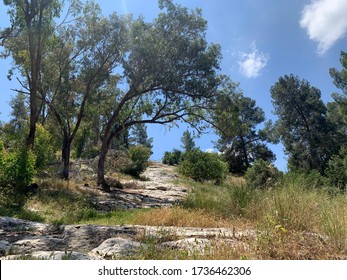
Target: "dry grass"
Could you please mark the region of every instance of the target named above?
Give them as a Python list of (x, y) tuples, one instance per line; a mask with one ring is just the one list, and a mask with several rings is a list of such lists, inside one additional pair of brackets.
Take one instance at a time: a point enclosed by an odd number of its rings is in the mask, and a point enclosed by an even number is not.
[(137, 224), (153, 226), (166, 226), (189, 227), (194, 227), (209, 228), (220, 227), (231, 228), (236, 227), (239, 229), (243, 229), (248, 228), (249, 224), (245, 220), (237, 219), (232, 221), (230, 220), (224, 219), (213, 214), (207, 212), (201, 209), (184, 209), (180, 207), (175, 207), (173, 208), (156, 209), (149, 211), (140, 213), (133, 219), (133, 223)]

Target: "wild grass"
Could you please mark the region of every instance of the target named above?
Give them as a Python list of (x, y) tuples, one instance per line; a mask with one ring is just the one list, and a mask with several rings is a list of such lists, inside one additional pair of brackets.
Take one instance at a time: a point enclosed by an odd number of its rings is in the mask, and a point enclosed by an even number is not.
[(220, 217), (227, 221), (233, 221), (238, 218), (245, 221), (258, 231), (257, 239), (254, 245), (254, 249), (261, 258), (290, 259), (302, 259), (347, 258), (347, 195), (342, 193), (333, 195), (325, 190), (318, 188), (313, 188), (301, 180), (285, 180), (282, 185), (274, 189), (264, 190), (258, 190), (250, 188), (245, 185), (229, 185), (217, 186), (205, 184), (196, 184), (186, 200), (184, 201), (183, 206), (189, 209), (199, 209)]
[(144, 240), (147, 245), (131, 258), (142, 259), (347, 259), (347, 194), (319, 188), (318, 183), (303, 177), (287, 176), (280, 185), (273, 189), (256, 189), (248, 187), (242, 178), (230, 178), (222, 185), (195, 183), (189, 180), (178, 179), (177, 183), (189, 186), (190, 190), (188, 196), (179, 206), (161, 209), (141, 209), (100, 213), (95, 210), (85, 194), (77, 190), (74, 184), (56, 180), (40, 182), (40, 191), (36, 196), (30, 197), (22, 207), (11, 207), (10, 203), (4, 203), (4, 199), (0, 200), (0, 215), (7, 216), (13, 216), (25, 219), (56, 224), (69, 224), (78, 223), (102, 225), (120, 225), (124, 224), (160, 226), (197, 227), (223, 227), (239, 229), (254, 229), (258, 232), (256, 238), (245, 241), (250, 249), (244, 250), (227, 244), (220, 246), (210, 254), (204, 256), (191, 254), (186, 251), (163, 248), (158, 248), (159, 240)]

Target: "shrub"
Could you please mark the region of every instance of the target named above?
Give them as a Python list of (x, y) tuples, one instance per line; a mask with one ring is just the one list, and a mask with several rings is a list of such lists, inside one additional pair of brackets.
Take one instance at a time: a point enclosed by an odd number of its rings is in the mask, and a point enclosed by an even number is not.
[(140, 174), (145, 171), (146, 167), (147, 169), (149, 159), (151, 154), (151, 150), (148, 148), (141, 145), (136, 146), (130, 147), (129, 152), (129, 158), (131, 159), (131, 163), (122, 169), (123, 172), (132, 176), (139, 177)]
[(198, 149), (192, 151), (185, 154), (185, 159), (179, 166), (179, 171), (184, 175), (191, 178), (196, 181), (201, 182), (212, 180), (214, 180), (216, 184), (220, 184), (225, 178), (228, 170), (228, 167), (226, 163), (222, 161), (218, 155), (214, 153), (209, 153), (203, 152)]
[(35, 163), (36, 159), (33, 153), (24, 148), (20, 151), (18, 151), (6, 154), (3, 148), (4, 147), (0, 147), (0, 155), (1, 153), (0, 160), (0, 184), (3, 189), (10, 189), (16, 192), (23, 193), (26, 189), (27, 186), (31, 183), (33, 178), (35, 174)]
[(165, 164), (172, 165), (176, 165), (183, 161), (183, 155), (182, 151), (175, 149), (174, 148), (172, 152), (168, 152), (168, 151), (164, 153), (164, 158), (163, 156), (162, 163)]
[(332, 157), (328, 162), (327, 168), (326, 171), (326, 175), (331, 185), (339, 188), (343, 190), (346, 189), (347, 181), (347, 151), (346, 149), (342, 149), (339, 154)]
[(263, 188), (274, 187), (282, 176), (282, 172), (281, 172), (272, 164), (264, 160), (260, 159), (256, 161), (255, 161), (253, 165), (246, 171), (245, 176), (246, 181), (249, 186), (255, 188)]
[(36, 156), (36, 160), (35, 165), (37, 169), (42, 169), (46, 166), (48, 162), (54, 160), (55, 156), (54, 149), (52, 143), (52, 138), (50, 134), (42, 125), (38, 124), (37, 123), (34, 150)]

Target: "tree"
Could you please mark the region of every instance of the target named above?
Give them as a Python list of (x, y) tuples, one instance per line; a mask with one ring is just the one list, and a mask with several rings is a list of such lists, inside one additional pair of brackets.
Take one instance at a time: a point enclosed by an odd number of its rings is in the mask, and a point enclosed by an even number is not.
[(127, 85), (126, 89), (118, 89), (116, 83), (111, 84), (111, 88), (114, 95), (113, 111), (108, 118), (102, 134), (102, 143), (98, 166), (98, 184), (103, 186), (106, 191), (110, 188), (104, 178), (105, 170), (104, 165), (107, 153), (114, 138), (125, 129), (139, 123), (145, 124), (150, 123), (167, 124), (179, 120), (191, 123), (197, 124), (206, 108), (215, 96), (219, 81), (216, 71), (219, 69), (220, 49), (219, 45), (208, 45), (205, 38), (206, 22), (202, 17), (200, 9), (189, 13), (187, 9), (173, 3), (168, 0), (160, 0), (159, 5), (160, 9), (167, 11), (162, 13), (151, 23), (146, 23), (141, 17), (132, 23), (127, 52), (122, 63), (124, 76), (123, 80)]
[(347, 52), (341, 52), (340, 63), (341, 61), (342, 68), (339, 72), (336, 68), (331, 68), (329, 72), (331, 76), (336, 87), (342, 90), (342, 94), (335, 93), (331, 96), (333, 96), (335, 102), (330, 105), (330, 112), (334, 119), (335, 123), (338, 123), (342, 133), (346, 136), (347, 134)]
[(153, 147), (153, 138), (148, 138), (147, 130), (145, 125), (141, 123), (137, 123), (137, 124), (133, 126), (132, 130), (132, 134), (134, 138), (135, 145), (141, 145), (141, 146), (149, 148), (151, 151)]
[(28, 119), (28, 112), (27, 107), (25, 103), (26, 101), (26, 97), (24, 93), (20, 92), (18, 93), (17, 93), (16, 97), (11, 99), (10, 103), (11, 109), (12, 107), (10, 124), (13, 125), (14, 129), (15, 132), (22, 131), (25, 127), (27, 123)]
[(300, 80), (297, 76), (291, 75), (278, 78), (280, 79), (271, 88), (272, 103), (274, 104), (275, 113), (279, 118), (275, 124), (275, 128), (278, 135), (283, 143), (286, 152), (289, 156), (288, 162), (290, 169), (297, 169), (303, 171), (310, 171), (315, 169), (323, 173), (329, 159), (336, 151), (335, 131), (333, 125), (327, 120), (327, 109), (321, 99), (321, 94), (320, 90), (310, 85), (308, 81), (304, 80)]
[(271, 150), (264, 144), (271, 141), (263, 128), (263, 130), (258, 129), (258, 126), (265, 121), (265, 116), (263, 110), (257, 106), (255, 100), (244, 96), (236, 84), (228, 80), (223, 88), (215, 105), (212, 118), (216, 127), (216, 131), (220, 137), (217, 143), (217, 147), (223, 154), (224, 159), (229, 163), (229, 172), (240, 173), (244, 173), (251, 165), (255, 160), (262, 159), (268, 161), (275, 161), (275, 156)]
[(30, 114), (29, 121), (29, 133), (27, 139), (27, 146), (33, 149), (37, 121), (40, 114), (40, 105), (38, 101), (38, 93), (40, 86), (42, 62), (46, 49), (47, 40), (52, 34), (54, 27), (54, 18), (59, 16), (61, 8), (61, 1), (55, 0), (38, 0), (34, 1), (22, 0), (4, 0), (4, 4), (10, 7), (8, 11), (12, 25), (1, 32), (2, 43), (7, 52), (4, 56), (11, 54), (15, 63), (15, 67), (19, 68), (20, 74), (25, 78), (22, 81), (18, 79), (23, 87), (27, 89), (29, 93)]
[[(115, 12), (107, 18), (102, 16), (99, 6), (91, 2), (82, 7), (82, 15), (76, 18), (72, 24), (60, 26), (51, 42), (44, 61), (44, 78), (40, 92), (41, 98), (49, 107), (50, 111), (61, 131), (62, 145), (62, 159), (63, 163), (62, 178), (68, 179), (71, 147), (84, 118), (87, 113), (93, 111), (93, 107), (99, 103), (108, 102), (107, 97), (103, 98), (100, 92), (110, 78), (111, 73), (119, 64), (124, 54), (124, 43), (127, 36), (126, 25), (127, 19), (119, 17)], [(96, 116), (100, 115), (99, 111)]]
[(182, 144), (183, 142), (183, 146), (182, 146), (185, 152), (189, 152), (193, 150), (195, 147), (195, 143), (192, 134), (188, 131), (190, 130), (186, 130), (183, 134), (182, 138), (181, 139)]

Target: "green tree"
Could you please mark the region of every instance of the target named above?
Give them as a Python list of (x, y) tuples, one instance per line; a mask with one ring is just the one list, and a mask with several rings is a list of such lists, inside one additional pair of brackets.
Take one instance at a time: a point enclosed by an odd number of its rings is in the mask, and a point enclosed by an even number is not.
[(150, 149), (151, 151), (153, 147), (153, 138), (150, 138), (148, 137), (146, 125), (141, 123), (138, 123), (134, 125), (132, 129), (132, 134), (134, 138), (134, 141), (136, 145), (141, 145)]
[(40, 112), (40, 103), (38, 97), (39, 88), (41, 87), (41, 79), (42, 62), (45, 55), (46, 47), (48, 41), (54, 29), (54, 19), (59, 17), (62, 6), (62, 2), (57, 0), (38, 0), (34, 1), (22, 0), (3, 0), (4, 4), (9, 7), (8, 12), (12, 26), (1, 31), (1, 37), (5, 52), (3, 56), (11, 55), (14, 61), (15, 67), (13, 68), (18, 68), (21, 75), (24, 79), (20, 80), (21, 86), (27, 90), (29, 94), (29, 105), (30, 109), (29, 124), (29, 133), (27, 139), (27, 146), (33, 149), (37, 122)]
[[(44, 61), (44, 78), (41, 92), (41, 97), (48, 106), (55, 121), (61, 132), (63, 170), (61, 178), (68, 179), (69, 175), (69, 166), (72, 144), (86, 115), (92, 112), (100, 116), (100, 111), (96, 113), (98, 105), (108, 101), (107, 97), (102, 96), (102, 90), (107, 80), (111, 80), (111, 73), (118, 66), (124, 55), (124, 47), (127, 36), (127, 19), (120, 17), (115, 13), (106, 18), (102, 14), (99, 6), (90, 1), (82, 7), (82, 12), (72, 23), (60, 26), (51, 42)], [(100, 119), (90, 118), (90, 121), (100, 121)]]
[(274, 106), (275, 112), (279, 119), (275, 124), (276, 133), (280, 138), (285, 148), (285, 152), (289, 155), (288, 163), (290, 169), (305, 171), (317, 170), (323, 173), (327, 163), (331, 156), (335, 153), (338, 146), (336, 142), (334, 126), (327, 120), (327, 109), (321, 99), (321, 94), (320, 90), (310, 85), (308, 81), (300, 79), (293, 75), (287, 76), (279, 77), (279, 79), (271, 89), (272, 102)]
[(246, 96), (239, 90), (238, 85), (228, 80), (215, 104), (212, 114), (216, 130), (220, 137), (217, 143), (217, 147), (223, 154), (223, 158), (229, 163), (229, 172), (240, 173), (244, 173), (251, 165), (255, 160), (262, 159), (268, 161), (276, 160), (273, 152), (266, 146), (266, 142), (271, 142), (265, 129), (262, 130), (257, 127), (265, 121), (264, 111), (260, 107), (256, 106), (256, 101)]
[[(331, 103), (329, 108), (330, 117), (334, 123), (337, 125), (342, 136), (347, 137), (347, 52), (341, 52), (340, 62), (343, 68), (339, 71), (335, 68), (331, 68), (329, 72), (331, 76), (336, 87), (342, 90), (342, 94), (340, 93), (333, 93), (334, 102)], [(346, 138), (344, 142), (346, 143)]]
[(194, 139), (192, 135), (189, 130), (185, 130), (181, 138), (181, 143), (182, 141), (183, 146), (182, 146), (185, 152), (189, 152), (193, 150), (195, 148), (195, 144)]
[(190, 123), (197, 122), (202, 114), (206, 105), (214, 97), (219, 80), (216, 72), (219, 68), (220, 56), (220, 47), (214, 44), (208, 45), (205, 38), (207, 23), (202, 17), (200, 9), (190, 12), (186, 9), (167, 0), (161, 0), (158, 5), (162, 11), (152, 23), (147, 23), (141, 18), (133, 22), (129, 36), (129, 43), (126, 56), (122, 64), (125, 76), (123, 80), (128, 85), (126, 90), (115, 89), (116, 84), (112, 84), (114, 98), (113, 109), (102, 132), (102, 143), (98, 166), (98, 184), (104, 186), (105, 190), (109, 190), (104, 178), (106, 156), (113, 140), (121, 131), (138, 123), (148, 123), (167, 124), (179, 120), (185, 121)]
[(23, 92), (19, 92), (15, 97), (11, 99), (10, 103), (11, 109), (12, 107), (10, 124), (13, 125), (14, 129), (16, 132), (21, 131), (26, 127), (28, 120), (28, 111), (27, 107), (25, 103), (26, 101), (26, 97), (24, 93)]

